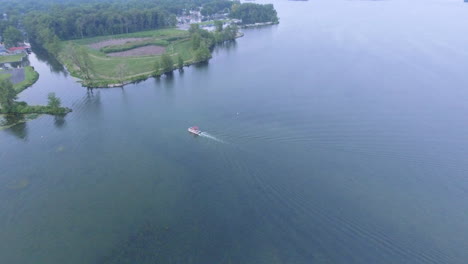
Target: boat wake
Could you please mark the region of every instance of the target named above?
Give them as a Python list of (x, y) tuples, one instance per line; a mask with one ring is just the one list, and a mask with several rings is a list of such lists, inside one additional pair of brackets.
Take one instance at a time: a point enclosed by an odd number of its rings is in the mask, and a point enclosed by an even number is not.
[(211, 139), (218, 142), (222, 143), (226, 143), (222, 140), (217, 138), (218, 137), (213, 136), (206, 132), (202, 132), (198, 135), (200, 136)]

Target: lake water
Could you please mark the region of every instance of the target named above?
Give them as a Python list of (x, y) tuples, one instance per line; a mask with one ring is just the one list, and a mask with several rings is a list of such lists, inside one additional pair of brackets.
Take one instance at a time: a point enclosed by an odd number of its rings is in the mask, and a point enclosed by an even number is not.
[[(429, 0), (425, 1), (365, 1), (317, 0), (305, 2), (281, 1), (274, 2), (281, 19), (281, 25), (245, 30), (245, 37), (217, 49), (208, 65), (192, 66), (170, 78), (152, 79), (120, 88), (87, 90), (81, 87), (57, 65), (30, 54), (29, 61), (41, 75), (39, 81), (19, 97), (33, 105), (45, 103), (48, 92), (55, 92), (73, 112), (64, 118), (45, 116), (0, 132), (0, 262), (16, 264), (38, 263), (57, 264), (241, 263), (245, 264), (302, 263), (468, 263), (468, 131), (468, 5), (460, 1)], [(197, 137), (188, 134), (187, 127), (199, 125), (209, 135)]]

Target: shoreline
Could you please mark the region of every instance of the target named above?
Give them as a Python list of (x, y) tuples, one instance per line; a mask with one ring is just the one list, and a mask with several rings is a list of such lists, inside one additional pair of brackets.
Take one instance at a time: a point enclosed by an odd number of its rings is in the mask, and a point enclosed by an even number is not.
[(8, 55), (0, 56), (0, 64), (9, 63), (13, 63), (20, 62), (24, 59), (23, 58), (27, 56), (27, 54), (15, 54), (13, 55)]
[[(122, 81), (113, 80), (112, 78), (106, 79), (98, 79), (86, 80), (82, 78), (77, 69), (71, 68), (74, 66), (66, 62), (65, 55), (61, 54), (59, 57), (59, 61), (63, 64), (71, 76), (75, 77), (80, 84), (84, 87), (89, 88), (110, 88), (123, 87), (126, 85), (136, 83), (147, 80), (152, 77), (159, 77), (155, 70), (133, 75), (129, 77), (129, 79)], [(183, 70), (184, 67), (189, 67), (197, 64), (202, 62), (198, 61), (195, 61), (193, 57), (189, 60), (185, 60), (182, 68), (174, 67), (174, 70)], [(151, 56), (140, 56), (128, 57), (128, 60), (134, 60), (143, 59), (141, 60), (155, 59), (159, 57), (159, 55), (155, 55)], [(101, 60), (112, 60), (111, 58), (104, 56), (99, 56), (90, 51), (91, 55)], [(174, 45), (180, 44), (183, 42), (191, 41), (188, 38), (186, 39), (171, 45), (167, 48), (173, 50), (175, 49)], [(245, 34), (242, 32), (237, 32), (234, 40), (243, 37)], [(185, 48), (187, 49), (179, 52), (194, 52)], [(173, 56), (179, 53), (175, 53), (171, 55)], [(137, 32), (133, 34), (138, 34), (141, 32)], [(122, 36), (123, 39), (126, 36)], [(127, 60), (121, 59), (125, 61)]]
[[(124, 86), (129, 84), (133, 84), (150, 79), (150, 78), (159, 77), (161, 76), (156, 76), (153, 74), (142, 74), (142, 76), (141, 77), (137, 77), (133, 80), (129, 81), (131, 80), (121, 83), (117, 83), (107, 84), (107, 86), (89, 86), (83, 85), (83, 80), (82, 80), (78, 77), (74, 77), (79, 79), (79, 81), (84, 87), (89, 88), (113, 88), (124, 87)], [(183, 68), (198, 64), (199, 63), (204, 63), (202, 62), (197, 62), (191, 61), (183, 64), (185, 65), (181, 68), (175, 68), (174, 71), (176, 70), (183, 71)], [(238, 32), (235, 39), (243, 37), (245, 34), (242, 32)]]
[[(39, 78), (39, 73), (35, 70), (33, 66), (28, 66), (18, 69), (14, 69), (17, 70), (23, 70), (24, 79), (19, 82), (13, 84), (14, 89), (17, 95), (28, 88), (35, 84)], [(0, 76), (5, 76), (7, 77), (2, 77), (2, 79), (10, 79), (12, 74), (12, 73), (0, 71)]]
[(271, 25), (276, 25), (280, 23), (278, 22), (261, 22), (263, 23), (259, 23), (249, 24), (241, 25), (240, 28), (246, 28), (257, 27)]

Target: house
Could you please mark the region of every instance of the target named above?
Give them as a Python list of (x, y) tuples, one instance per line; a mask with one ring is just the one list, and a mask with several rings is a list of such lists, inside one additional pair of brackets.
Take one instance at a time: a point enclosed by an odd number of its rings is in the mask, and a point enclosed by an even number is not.
[(8, 52), (12, 54), (18, 54), (25, 53), (27, 51), (27, 47), (12, 47), (8, 49)]

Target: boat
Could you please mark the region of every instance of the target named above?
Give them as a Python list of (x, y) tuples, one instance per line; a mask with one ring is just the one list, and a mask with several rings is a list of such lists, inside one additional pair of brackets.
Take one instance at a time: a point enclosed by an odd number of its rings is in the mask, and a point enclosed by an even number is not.
[(188, 130), (189, 132), (196, 135), (199, 135), (203, 132), (196, 126), (192, 126), (194, 127), (189, 127)]

